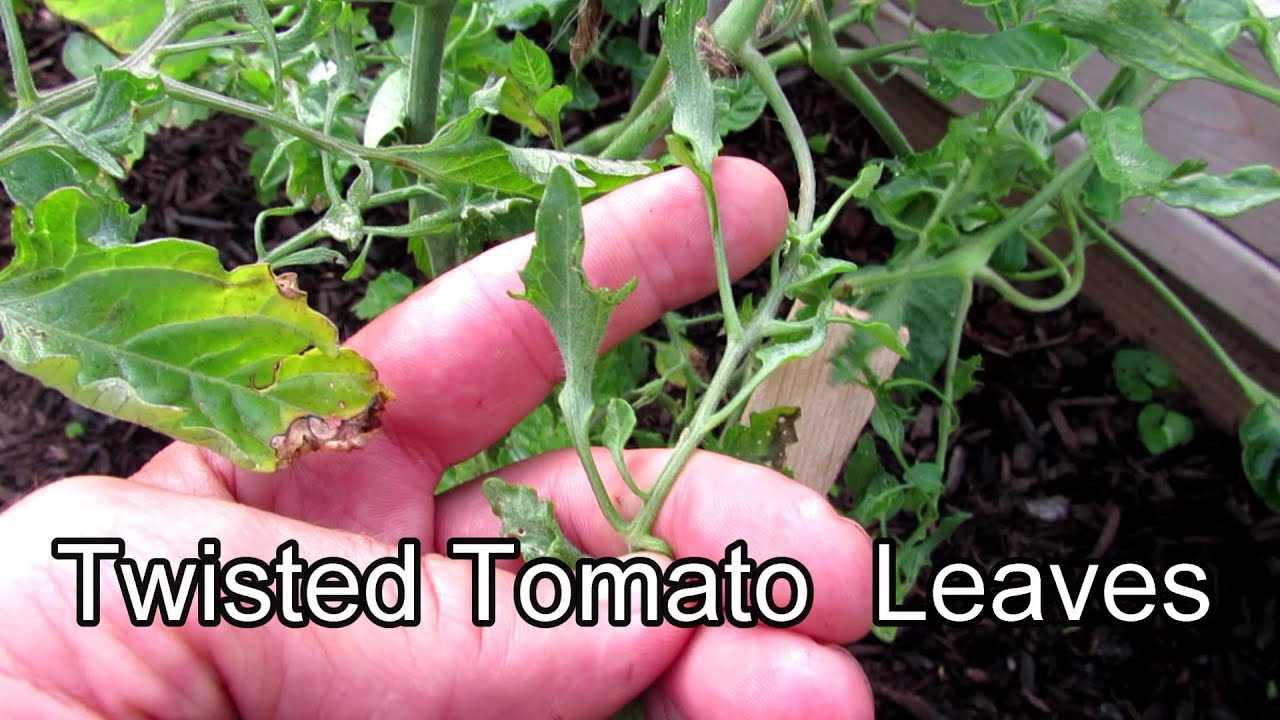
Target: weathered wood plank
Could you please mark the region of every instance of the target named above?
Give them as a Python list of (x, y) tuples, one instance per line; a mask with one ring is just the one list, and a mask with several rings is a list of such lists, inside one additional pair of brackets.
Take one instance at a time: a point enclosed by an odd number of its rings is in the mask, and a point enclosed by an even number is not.
[[(779, 406), (797, 407), (800, 411), (795, 427), (797, 440), (785, 448), (785, 466), (791, 469), (796, 480), (825, 494), (838, 475), (876, 405), (873, 393), (863, 386), (833, 382), (831, 359), (848, 341), (854, 329), (850, 326), (833, 324), (829, 329), (827, 340), (820, 350), (810, 357), (786, 364), (767, 378), (756, 390), (748, 402), (744, 417)], [(872, 372), (882, 379), (891, 376), (899, 360), (898, 356), (885, 348), (878, 348), (868, 359)], [(856, 317), (866, 317), (861, 311), (838, 304), (836, 312)], [(910, 337), (905, 328), (898, 335), (905, 345)]]

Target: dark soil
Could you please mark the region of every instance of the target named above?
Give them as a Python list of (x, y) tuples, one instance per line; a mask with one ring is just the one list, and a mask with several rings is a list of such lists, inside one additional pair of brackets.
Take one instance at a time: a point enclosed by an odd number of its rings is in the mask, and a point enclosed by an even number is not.
[[(1134, 431), (1137, 407), (1118, 397), (1111, 379), (1111, 357), (1126, 341), (1083, 299), (1052, 315), (1029, 317), (980, 294), (966, 333), (965, 353), (984, 354), (983, 385), (965, 400), (944, 505), (974, 515), (935, 555), (935, 562), (968, 561), (986, 569), (1015, 556), (1039, 562), (1132, 561), (1160, 569), (1181, 561), (1199, 564), (1211, 572), (1213, 613), (1193, 626), (1163, 621), (1005, 627), (986, 622), (963, 626), (937, 624), (903, 629), (891, 646), (870, 639), (854, 646), (876, 689), (880, 718), (1056, 717), (1107, 718), (1250, 718), (1275, 714), (1280, 705), (1266, 697), (1280, 680), (1275, 588), (1280, 588), (1280, 520), (1257, 501), (1241, 475), (1235, 438), (1216, 430), (1184, 396), (1167, 400), (1196, 421), (1195, 441), (1155, 460), (1142, 448)], [(184, 131), (166, 131), (155, 136), (123, 190), (131, 203), (152, 208), (142, 238), (179, 234), (216, 245), (229, 265), (250, 260), (253, 219), (259, 208), (246, 168), (249, 152), (240, 139), (248, 124), (220, 116)], [(153, 432), (87, 412), (0, 364), (0, 505), (44, 482), (79, 473), (130, 474), (167, 441)], [(854, 177), (863, 159), (878, 152), (865, 123), (821, 84), (794, 75), (784, 78), (808, 133), (830, 132), (835, 140), (819, 161), (821, 174)], [(360, 325), (348, 309), (363, 287), (342, 282), (334, 270), (319, 270), (301, 275), (313, 305), (338, 322), (344, 337)], [(776, 124), (767, 119), (730, 143), (727, 151), (765, 161), (793, 189), (796, 184), (789, 154)], [(42, 14), (23, 21), (40, 85), (51, 86), (67, 79), (56, 57), (66, 28)], [(862, 261), (882, 255), (887, 241), (862, 212), (847, 210), (829, 239), (829, 250)], [(931, 408), (909, 434), (910, 450), (926, 458), (933, 450)], [(413, 272), (402, 250), (389, 245), (374, 254), (371, 270), (391, 267)], [(285, 237), (300, 228), (303, 218), (274, 223), (270, 238)], [(0, 233), (0, 262), (10, 256), (6, 205)], [(625, 108), (624, 86), (607, 97), (611, 105)], [(77, 438), (67, 436), (70, 422), (84, 429)]]

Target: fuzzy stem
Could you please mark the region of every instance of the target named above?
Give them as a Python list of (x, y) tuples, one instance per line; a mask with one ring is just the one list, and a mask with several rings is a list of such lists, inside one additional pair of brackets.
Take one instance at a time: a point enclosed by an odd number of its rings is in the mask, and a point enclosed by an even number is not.
[(834, 86), (843, 96), (857, 107), (869, 121), (893, 154), (902, 157), (913, 153), (911, 143), (889, 113), (869, 89), (843, 61), (840, 51), (820, 3), (816, 3), (810, 9), (805, 21), (811, 39), (810, 63), (816, 72)]
[(816, 183), (814, 163), (808, 142), (798, 119), (779, 83), (774, 70), (760, 52), (748, 44), (738, 54), (737, 58), (762, 90), (782, 127), (796, 161), (799, 178), (798, 206), (796, 212), (797, 224), (802, 234), (812, 226), (816, 205)]
[(7, 46), (11, 70), (20, 108), (28, 108), (36, 104), (39, 98), (29, 67), (24, 40), (22, 36), (14, 5), (14, 0), (0, 0), (0, 19), (3, 23), (3, 31)]
[[(115, 66), (131, 70), (147, 66), (158, 48), (182, 36), (196, 25), (232, 14), (239, 8), (239, 0), (209, 0), (188, 5), (165, 19), (135, 51)], [(13, 148), (24, 134), (38, 124), (38, 118), (55, 116), (92, 98), (98, 86), (97, 78), (91, 76), (44, 94), (32, 107), (21, 108), (0, 127), (0, 148)], [(268, 5), (281, 5), (278, 1)]]
[[(439, 87), (444, 48), (454, 0), (437, 0), (413, 6), (413, 19), (406, 114), (406, 141), (411, 144), (425, 144), (434, 137), (439, 101)], [(457, 251), (452, 236), (440, 234), (418, 238), (425, 246), (431, 276), (439, 275), (455, 263)], [(409, 201), (409, 218), (411, 222), (431, 211), (432, 203), (428, 197), (415, 197)]]
[(973, 298), (973, 285), (971, 279), (965, 278), (962, 282), (962, 288), (948, 351), (941, 409), (938, 417), (936, 463), (941, 473), (945, 474), (949, 441), (953, 426), (955, 413), (954, 402), (954, 385), (960, 347), (963, 336), (963, 330)]

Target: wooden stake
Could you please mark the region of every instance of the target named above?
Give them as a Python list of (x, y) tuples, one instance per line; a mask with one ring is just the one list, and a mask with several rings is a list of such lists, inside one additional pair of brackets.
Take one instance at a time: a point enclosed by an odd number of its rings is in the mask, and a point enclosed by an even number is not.
[[(747, 403), (744, 422), (754, 413), (780, 406), (792, 406), (801, 409), (795, 428), (797, 440), (785, 448), (785, 466), (791, 469), (797, 481), (824, 493), (830, 488), (869, 419), (875, 404), (874, 394), (862, 385), (833, 382), (831, 359), (848, 341), (855, 329), (849, 325), (831, 324), (824, 346), (810, 357), (789, 363), (772, 374), (760, 385)], [(900, 358), (889, 349), (881, 347), (872, 352), (868, 360), (871, 371), (882, 380), (892, 375)], [(837, 303), (834, 313), (861, 319), (868, 317), (862, 311)], [(899, 340), (906, 345), (910, 336), (905, 327), (899, 331)]]

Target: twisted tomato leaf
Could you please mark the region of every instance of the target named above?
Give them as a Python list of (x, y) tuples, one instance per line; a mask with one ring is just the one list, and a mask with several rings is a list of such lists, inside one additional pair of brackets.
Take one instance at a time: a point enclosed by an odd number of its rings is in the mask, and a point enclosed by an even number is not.
[(247, 468), (268, 472), (313, 449), (358, 447), (377, 425), (377, 414), (389, 396), (369, 362), (350, 350), (339, 349), (336, 329), (325, 317), (310, 309), (290, 276), (274, 276), (263, 263), (224, 270), (213, 248), (180, 238), (103, 246), (86, 237), (86, 221), (95, 217), (92, 199), (76, 188), (64, 188), (47, 195), (30, 213), (15, 208), (12, 230), (16, 251), (12, 261), (0, 274), (0, 358), (85, 406), (215, 450)]
[(941, 30), (922, 36), (921, 43), (940, 73), (949, 81), (978, 98), (997, 99), (1014, 91), (1022, 73), (1051, 74), (1061, 72), (1068, 62), (1068, 46), (1066, 40), (1057, 29), (1043, 23), (1031, 23), (989, 35), (976, 35), (959, 31)]
[(716, 127), (717, 118), (714, 86), (699, 54), (697, 42), (697, 24), (706, 14), (706, 0), (671, 0), (661, 26), (663, 41), (670, 61), (675, 102), (672, 124), (672, 131), (689, 145), (689, 165), (700, 177), (705, 185), (709, 185), (712, 165), (721, 148), (721, 139)]
[(563, 360), (566, 378), (558, 399), (571, 433), (585, 445), (594, 404), (592, 387), (598, 353), (612, 312), (637, 285), (634, 279), (617, 290), (599, 289), (591, 287), (582, 266), (585, 240), (579, 193), (569, 173), (564, 168), (555, 168), (536, 216), (536, 242), (526, 267), (519, 273), (526, 289), (517, 297), (534, 305), (550, 326)]
[(1055, 3), (1048, 13), (1063, 32), (1092, 44), (1113, 61), (1146, 69), (1168, 80), (1212, 79), (1229, 84), (1247, 84), (1251, 79), (1244, 68), (1206, 32), (1168, 16), (1161, 8), (1161, 4), (1143, 0), (1077, 0), (1067, 3)]
[(561, 529), (555, 516), (553, 505), (550, 501), (542, 500), (532, 488), (509, 484), (494, 476), (483, 481), (482, 490), (494, 513), (501, 521), (501, 532), (520, 540), (523, 559), (530, 560), (545, 557), (555, 558), (571, 566), (584, 554), (570, 542)]

